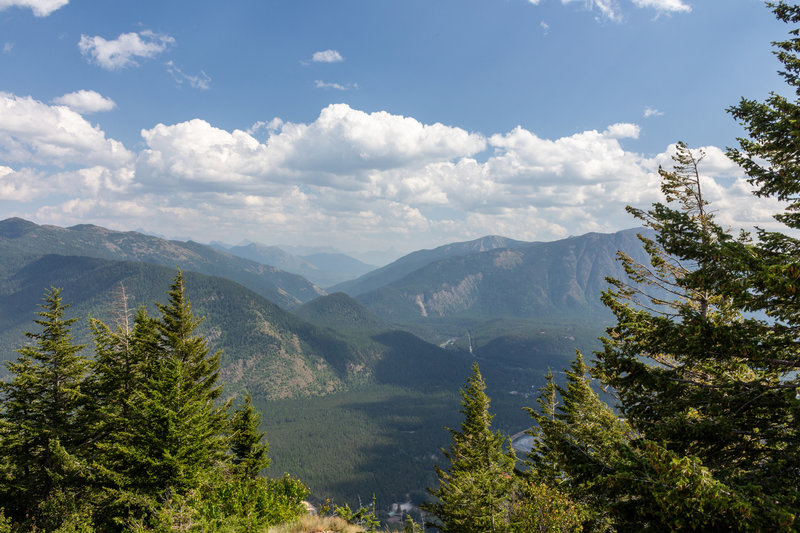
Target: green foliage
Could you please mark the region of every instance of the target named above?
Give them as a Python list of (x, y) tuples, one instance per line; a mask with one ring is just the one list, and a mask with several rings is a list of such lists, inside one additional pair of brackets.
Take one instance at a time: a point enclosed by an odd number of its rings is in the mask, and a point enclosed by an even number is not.
[(438, 521), (435, 527), (444, 532), (496, 532), (509, 530), (509, 503), (515, 484), (513, 472), (517, 457), (510, 445), (505, 453), (503, 447), (506, 439), (501, 433), (491, 431), (490, 400), (484, 391), (486, 386), (476, 362), (462, 392), (462, 413), (464, 417), (460, 431), (450, 429), (452, 442), (445, 456), (451, 463), (448, 469), (436, 468), (440, 487), (428, 489), (436, 501), (424, 505), (423, 509), (434, 515)]
[(573, 501), (563, 493), (542, 483), (532, 482), (521, 482), (518, 494), (515, 496), (512, 511), (514, 530), (523, 533), (569, 533), (576, 533), (582, 531), (583, 523), (588, 514), (583, 507)]
[(404, 522), (403, 533), (423, 533), (424, 529), (423, 525), (418, 523), (413, 520), (411, 516), (407, 514), (405, 517)]
[(256, 531), (305, 513), (302, 501), (309, 494), (304, 484), (288, 476), (273, 481), (256, 476), (267, 463), (267, 446), (257, 429), (259, 417), (248, 398), (230, 421), (227, 415), (228, 404), (220, 404), (218, 378), (219, 354), (210, 355), (205, 340), (194, 333), (198, 323), (186, 298), (180, 271), (171, 286), (168, 304), (157, 306), (161, 316), (152, 319), (142, 307), (131, 323), (126, 298), (122, 294), (114, 330), (98, 320), (90, 321), (98, 357), (90, 363), (76, 354), (81, 348), (72, 342), (69, 327), (75, 320), (65, 318), (59, 290), (48, 291), (37, 322), (44, 331), (28, 335), (36, 343), (22, 348), (17, 362), (9, 365), (14, 379), (2, 385), (3, 401), (0, 417), (0, 495), (10, 517), (0, 516), (0, 530), (7, 525), (13, 529), (73, 533), (101, 530), (171, 531), (177, 529), (204, 531)]
[[(697, 458), (682, 456), (652, 441), (643, 438), (601, 401), (590, 385), (587, 367), (579, 354), (567, 374), (567, 387), (559, 387), (551, 380), (542, 388), (539, 409), (531, 412), (538, 425), (532, 432), (536, 442), (528, 457), (529, 471), (527, 475), (538, 492), (520, 496), (519, 506), (536, 509), (535, 497), (556, 505), (550, 518), (560, 516), (573, 527), (579, 522), (587, 530), (627, 530), (655, 528), (708, 530), (729, 529), (741, 530), (780, 529), (791, 523), (791, 515), (754, 505), (753, 494), (746, 494), (722, 483)], [(761, 498), (759, 505), (770, 505)]]
[(263, 478), (244, 478), (231, 471), (215, 469), (202, 477), (197, 486), (183, 495), (176, 495), (169, 499), (150, 520), (149, 525), (138, 524), (141, 531), (173, 531), (177, 530), (207, 532), (248, 532), (264, 530), (269, 526), (293, 520), (306, 512), (303, 503), (308, 494), (306, 487), (299, 481), (287, 475), (279, 479), (270, 480)]
[(205, 340), (193, 333), (199, 322), (192, 313), (190, 305), (185, 297), (183, 278), (179, 272), (168, 294), (170, 303), (158, 306), (162, 316), (156, 321), (150, 323), (155, 329), (142, 335), (151, 340), (155, 334), (157, 352), (146, 355), (145, 377), (133, 393), (133, 399), (130, 403), (131, 428), (121, 436), (117, 449), (124, 457), (121, 473), (125, 479), (121, 488), (143, 494), (155, 499), (173, 491), (181, 495), (197, 484), (202, 472), (223, 460), (227, 445), (225, 434), (227, 428), (226, 413), (227, 406), (214, 405), (222, 390), (217, 383), (219, 354), (209, 355)]
[(70, 492), (81, 492), (81, 481), (74, 474), (73, 455), (81, 452), (83, 446), (79, 415), (85, 404), (85, 397), (81, 388), (88, 362), (78, 353), (83, 347), (74, 343), (69, 329), (76, 319), (65, 319), (64, 313), (68, 306), (62, 303), (59, 289), (52, 288), (46, 292), (37, 323), (42, 331), (25, 334), (34, 343), (20, 348), (17, 362), (7, 364), (14, 377), (11, 381), (0, 384), (3, 399), (2, 408), (2, 454), (7, 463), (6, 477), (0, 487), (0, 499), (5, 502), (8, 515), (18, 520), (45, 521), (58, 520), (58, 516), (37, 508), (40, 502), (48, 501), (59, 487), (69, 487)]
[[(759, 230), (754, 241), (745, 233), (735, 239), (715, 223), (703, 196), (699, 168), (703, 154), (678, 143), (673, 171), (660, 170), (667, 204), (655, 203), (650, 210), (628, 209), (657, 233), (656, 239), (642, 239), (651, 259), (647, 266), (622, 257), (631, 280), (645, 286), (644, 290), (615, 281), (616, 291), (605, 293), (604, 301), (616, 315), (617, 325), (609, 329), (597, 366), (597, 375), (619, 393), (619, 407), (631, 426), (648, 439), (662, 444), (680, 457), (695, 458), (738, 497), (750, 494), (761, 503), (753, 506), (754, 520), (773, 525), (785, 523), (786, 515), (800, 512), (800, 499), (795, 488), (800, 482), (800, 440), (797, 417), (800, 412), (792, 391), (797, 387), (800, 367), (800, 300), (796, 295), (800, 271), (800, 241), (784, 233)], [(774, 217), (791, 229), (800, 228), (799, 167), (795, 162), (798, 103), (774, 94), (763, 104), (745, 99), (730, 112), (748, 129), (749, 139), (740, 139), (741, 150), (730, 149), (729, 156), (745, 170), (759, 195), (787, 201), (786, 209)], [(793, 39), (777, 44), (788, 83), (797, 89), (798, 30), (792, 30)], [(782, 2), (772, 8), (786, 22), (798, 22), (797, 7)]]
[[(734, 238), (716, 224), (703, 195), (700, 166), (704, 154), (678, 143), (672, 171), (659, 170), (666, 204), (656, 203), (648, 210), (628, 209), (655, 233), (655, 238), (641, 237), (649, 259), (645, 264), (619, 254), (631, 283), (612, 280), (615, 289), (604, 294), (603, 300), (616, 316), (617, 324), (609, 329), (593, 373), (616, 392), (622, 417), (616, 420), (608, 407), (601, 418), (581, 361), (571, 369), (566, 390), (551, 383), (542, 391), (534, 451), (531, 456), (532, 476), (587, 506), (591, 519), (584, 526), (624, 529), (789, 530), (795, 528), (800, 502), (796, 488), (800, 481), (797, 387), (800, 367), (800, 300), (797, 296), (800, 273), (800, 241), (786, 233), (758, 230), (755, 241), (746, 233)], [(764, 104), (744, 99), (730, 111), (746, 128), (750, 138), (740, 140), (740, 149), (730, 149), (728, 155), (744, 169), (759, 196), (781, 199), (786, 207), (774, 217), (792, 231), (800, 228), (800, 166), (797, 162), (800, 102), (773, 93)], [(793, 29), (789, 40), (775, 43), (787, 83), (797, 92), (800, 83), (800, 30)], [(800, 23), (800, 6), (780, 2), (770, 5), (781, 21)]]
[(267, 455), (269, 447), (267, 443), (263, 441), (264, 433), (259, 432), (261, 417), (254, 409), (251, 395), (247, 394), (243, 403), (234, 413), (230, 422), (230, 448), (233, 455), (233, 463), (236, 469), (242, 476), (253, 479), (257, 477), (260, 471), (268, 467), (270, 462)]
[(370, 506), (360, 506), (357, 510), (352, 510), (346, 502), (343, 506), (334, 506), (334, 513), (350, 524), (361, 526), (366, 531), (372, 533), (376, 532), (381, 525), (379, 520), (376, 515), (375, 497), (374, 495)]

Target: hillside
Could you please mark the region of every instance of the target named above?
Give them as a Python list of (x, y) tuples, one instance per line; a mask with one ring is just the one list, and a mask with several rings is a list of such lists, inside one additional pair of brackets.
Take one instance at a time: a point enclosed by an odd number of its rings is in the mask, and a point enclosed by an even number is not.
[(179, 266), (185, 270), (215, 276), (224, 277), (240, 283), (285, 308), (290, 309), (324, 294), (323, 290), (301, 277), (258, 262), (235, 256), (216, 248), (191, 241), (185, 242), (171, 241), (135, 232), (120, 232), (92, 225), (79, 225), (66, 228), (37, 224), (17, 218), (0, 221), (0, 244), (8, 244), (23, 252), (41, 255), (47, 254), (76, 255), (112, 260), (139, 261), (156, 264), (172, 268)]
[(389, 323), (368, 310), (351, 297), (342, 292), (338, 292), (318, 298), (301, 306), (293, 311), (296, 315), (310, 322), (326, 327), (341, 331), (368, 331), (389, 329)]
[(616, 260), (616, 252), (621, 249), (636, 259), (645, 260), (640, 241), (636, 236), (641, 230), (631, 229), (612, 234), (594, 233), (547, 243), (534, 243), (451, 257), (432, 262), (395, 281), (357, 296), (359, 302), (382, 318), (398, 322), (461, 318), (484, 320), (500, 318), (535, 318), (583, 320), (588, 316), (601, 316), (607, 313), (600, 301), (600, 293), (607, 288), (606, 276), (624, 278), (624, 271)]
[[(258, 398), (284, 398), (327, 394), (375, 381), (397, 383), (399, 374), (388, 369), (401, 367), (418, 355), (449, 360), (456, 356), (404, 333), (387, 334), (356, 343), (327, 328), (314, 325), (282, 309), (265, 298), (230, 280), (185, 271), (188, 293), (197, 314), (206, 318), (200, 329), (213, 350), (223, 350), (222, 377), (232, 391), (246, 388)], [(22, 332), (31, 328), (45, 287), (56, 286), (62, 288), (64, 301), (71, 304), (70, 315), (80, 319), (75, 328), (75, 336), (81, 342), (89, 342), (86, 319), (89, 315), (111, 321), (120, 285), (124, 285), (131, 309), (143, 304), (153, 311), (152, 301), (163, 301), (166, 289), (175, 273), (174, 269), (141, 262), (107, 260), (81, 256), (37, 255), (22, 253), (0, 243), (0, 338), (1, 360), (15, 357), (12, 350), (25, 342)], [(415, 354), (406, 356), (406, 344)]]
[(488, 236), (471, 241), (447, 244), (430, 250), (421, 250), (408, 254), (385, 266), (367, 273), (356, 279), (330, 287), (329, 292), (345, 292), (353, 297), (392, 283), (415, 271), (433, 262), (449, 258), (467, 255), (500, 248), (512, 249), (529, 244), (524, 242), (497, 236)]

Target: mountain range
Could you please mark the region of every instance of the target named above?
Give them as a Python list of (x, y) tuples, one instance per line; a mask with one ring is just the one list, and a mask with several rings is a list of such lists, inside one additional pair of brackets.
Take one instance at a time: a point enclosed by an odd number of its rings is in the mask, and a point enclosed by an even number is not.
[[(252, 254), (250, 259), (216, 247), (85, 225), (63, 228), (39, 225), (21, 219), (0, 220), (0, 361), (15, 358), (14, 349), (23, 345), (46, 287), (60, 286), (71, 316), (79, 318), (74, 331), (77, 342), (91, 344), (86, 317), (93, 316), (110, 322), (118, 313), (123, 286), (131, 309), (143, 304), (155, 313), (154, 301), (163, 301), (177, 267), (184, 271), (188, 296), (197, 315), (206, 317), (199, 330), (213, 350), (222, 350), (221, 374), (228, 395), (249, 390), (261, 412), (273, 454), (273, 473), (291, 472), (308, 482), (314, 493), (334, 496), (352, 504), (376, 494), (380, 504), (404, 500), (406, 493), (421, 499), (449, 435), (440, 428), (458, 423), (458, 390), (473, 361), (480, 361), (500, 430), (515, 434), (531, 422), (521, 408), (531, 405), (548, 369), (564, 368), (577, 347), (588, 352), (610, 318), (598, 301), (607, 276), (625, 276), (615, 259), (617, 249), (644, 260), (636, 229), (610, 234), (590, 234), (547, 243), (530, 243), (495, 236), (418, 251), (325, 291), (303, 277), (261, 262), (266, 246), (243, 247), (235, 252)], [(281, 266), (336, 271), (335, 261), (349, 261), (333, 254), (324, 258), (283, 255)]]
[(93, 257), (102, 259), (147, 262), (173, 268), (179, 266), (185, 270), (230, 279), (245, 286), (287, 309), (293, 308), (324, 294), (323, 290), (299, 275), (286, 272), (272, 266), (236, 256), (210, 246), (191, 241), (184, 242), (167, 240), (141, 233), (116, 231), (88, 224), (78, 225), (66, 228), (48, 225), (40, 225), (18, 218), (13, 218), (0, 221), (0, 243), (12, 246), (16, 249), (33, 254), (54, 254)]

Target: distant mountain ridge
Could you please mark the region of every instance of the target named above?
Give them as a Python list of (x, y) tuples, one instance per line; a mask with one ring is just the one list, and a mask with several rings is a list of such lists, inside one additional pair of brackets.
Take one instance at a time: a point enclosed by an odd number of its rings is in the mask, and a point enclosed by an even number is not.
[(356, 300), (382, 318), (393, 321), (416, 321), (428, 318), (468, 317), (485, 320), (506, 317), (513, 318), (574, 317), (579, 320), (592, 315), (608, 314), (600, 300), (601, 292), (608, 287), (606, 277), (625, 278), (625, 273), (616, 258), (619, 249), (641, 262), (648, 260), (636, 235), (643, 229), (630, 229), (611, 234), (593, 233), (546, 243), (521, 243), (515, 240), (510, 247), (495, 247), (486, 251), (461, 254), (430, 262), (398, 279), (356, 296)]
[(357, 296), (394, 282), (418, 269), (436, 261), (453, 257), (468, 255), (500, 248), (513, 249), (531, 244), (527, 242), (515, 240), (500, 236), (486, 236), (475, 240), (448, 244), (433, 249), (416, 251), (400, 258), (386, 266), (367, 273), (354, 280), (338, 284), (329, 288), (329, 292), (344, 292), (352, 296)]
[(302, 276), (320, 286), (325, 287), (359, 276), (376, 268), (344, 254), (327, 252), (304, 255), (295, 255), (286, 251), (279, 246), (270, 246), (258, 243), (248, 243), (250, 244), (227, 247), (217, 245), (213, 246), (233, 255), (276, 267), (282, 270)]
[(28, 253), (41, 254), (58, 254), (68, 256), (84, 256), (112, 260), (144, 261), (173, 268), (178, 266), (185, 270), (208, 275), (224, 277), (236, 281), (289, 310), (326, 293), (323, 290), (299, 275), (286, 272), (272, 266), (232, 255), (216, 248), (191, 241), (183, 242), (167, 240), (135, 232), (122, 232), (87, 224), (78, 225), (67, 228), (38, 224), (19, 218), (12, 218), (0, 221), (0, 243), (8, 244)]

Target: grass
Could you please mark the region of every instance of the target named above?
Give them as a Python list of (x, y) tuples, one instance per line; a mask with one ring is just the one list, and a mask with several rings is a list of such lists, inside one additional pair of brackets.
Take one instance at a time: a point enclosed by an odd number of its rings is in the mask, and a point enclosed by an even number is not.
[(288, 523), (279, 525), (269, 529), (267, 533), (355, 533), (364, 532), (365, 530), (359, 526), (349, 524), (339, 517), (322, 517), (314, 515), (306, 515), (298, 520)]

